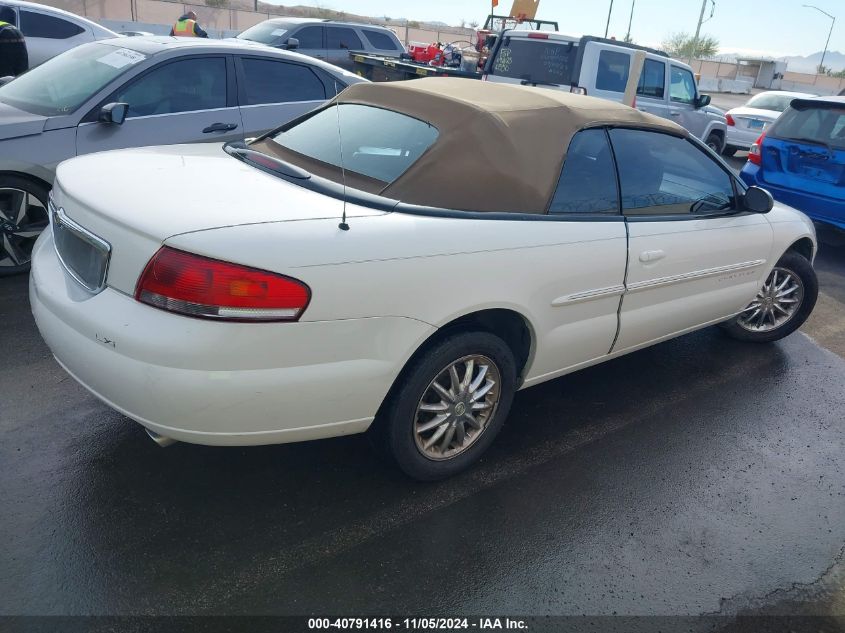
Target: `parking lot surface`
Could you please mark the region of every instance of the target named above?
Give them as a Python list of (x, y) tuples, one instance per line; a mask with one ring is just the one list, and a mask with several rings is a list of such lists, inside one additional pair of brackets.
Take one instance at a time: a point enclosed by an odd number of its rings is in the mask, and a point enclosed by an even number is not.
[[(302, 444), (249, 448), (214, 448), (179, 444), (163, 450), (151, 442), (140, 427), (97, 401), (59, 368), (40, 339), (29, 312), (25, 277), (0, 279), (0, 317), (5, 325), (0, 395), (0, 614), (536, 614), (723, 614), (779, 612), (845, 613), (842, 567), (845, 541), (845, 361), (801, 332), (773, 345), (741, 344), (711, 328), (518, 393), (508, 424), (482, 462), (468, 473), (438, 484), (416, 484), (374, 457), (362, 435)], [(819, 314), (803, 328), (817, 340), (842, 341), (845, 261), (843, 245), (823, 244), (819, 260), (822, 292)]]

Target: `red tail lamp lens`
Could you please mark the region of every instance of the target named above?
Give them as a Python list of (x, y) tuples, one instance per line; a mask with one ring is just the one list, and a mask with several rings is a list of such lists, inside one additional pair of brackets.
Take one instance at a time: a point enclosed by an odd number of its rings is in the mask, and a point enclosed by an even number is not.
[(748, 161), (756, 165), (762, 165), (762, 153), (761, 153), (763, 141), (766, 134), (761, 134), (760, 136), (751, 147), (748, 154)]
[(163, 246), (148, 263), (138, 283), (135, 295), (137, 300), (164, 310), (196, 317), (224, 320), (247, 321), (295, 321), (302, 315), (310, 300), (310, 289), (302, 282), (279, 274), (199, 256)]

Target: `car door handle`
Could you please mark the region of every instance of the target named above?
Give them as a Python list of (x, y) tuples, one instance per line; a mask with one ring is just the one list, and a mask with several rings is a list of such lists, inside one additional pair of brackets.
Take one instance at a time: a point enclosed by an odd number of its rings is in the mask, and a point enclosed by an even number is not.
[(675, 111), (671, 112), (670, 111), (670, 116), (675, 117), (680, 117), (682, 113)]
[(654, 262), (664, 258), (667, 254), (662, 250), (650, 250), (641, 252), (639, 256), (639, 260), (644, 263)]
[(218, 122), (211, 125), (207, 127), (202, 130), (203, 133), (209, 133), (230, 131), (235, 129), (239, 126), (234, 123), (222, 123)]

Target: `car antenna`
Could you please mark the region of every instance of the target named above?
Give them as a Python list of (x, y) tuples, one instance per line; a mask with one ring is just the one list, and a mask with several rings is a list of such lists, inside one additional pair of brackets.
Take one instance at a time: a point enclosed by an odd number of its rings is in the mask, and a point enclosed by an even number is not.
[(339, 153), (343, 190), (343, 206), (342, 219), (337, 228), (347, 232), (350, 228), (346, 220), (346, 207), (347, 203), (346, 196), (346, 180), (343, 156), (343, 149), (338, 96), (339, 93), (337, 84), (335, 81), (335, 90), (336, 94), (335, 99), (335, 106), (336, 110), (338, 134), (340, 154)]

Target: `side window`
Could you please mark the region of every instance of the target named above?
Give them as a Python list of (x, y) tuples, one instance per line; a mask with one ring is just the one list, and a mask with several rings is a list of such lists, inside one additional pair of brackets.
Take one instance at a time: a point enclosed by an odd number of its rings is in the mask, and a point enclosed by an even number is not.
[(606, 50), (601, 50), (599, 57), (596, 84), (596, 89), (620, 92), (624, 92), (629, 77), (630, 59), (630, 55), (624, 53)]
[(111, 100), (129, 103), (128, 118), (223, 108), (227, 105), (226, 92), (227, 80), (225, 59), (221, 57), (198, 57), (166, 64), (153, 70), (116, 92)]
[(689, 104), (694, 104), (696, 95), (696, 90), (694, 78), (690, 71), (672, 66), (671, 71), (670, 100), (674, 102)]
[(650, 59), (646, 59), (643, 68), (637, 91), (638, 96), (663, 99), (665, 90), (665, 63)]
[(285, 62), (254, 58), (242, 58), (244, 99), (240, 105), (251, 105), (316, 100), (323, 100), (327, 97), (324, 85), (307, 66)]
[(52, 16), (25, 10), (20, 10), (20, 29), (25, 37), (57, 39), (67, 39), (84, 32), (83, 28), (73, 23), (63, 19)]
[(732, 178), (706, 153), (687, 139), (657, 132), (627, 129), (612, 129), (610, 135), (619, 175), (623, 213), (627, 215), (654, 215), (703, 214), (729, 210), (734, 206), (734, 192)]
[(364, 48), (363, 44), (355, 31), (351, 28), (333, 27), (327, 27), (327, 43), (326, 48), (330, 50), (342, 49), (355, 50), (360, 50)]
[(14, 26), (18, 26), (17, 14), (13, 8), (5, 5), (0, 5), (0, 21), (6, 22)]
[(588, 129), (577, 133), (570, 143), (561, 174), (549, 211), (554, 214), (571, 213), (618, 213), (618, 197), (616, 176), (610, 149), (604, 129)]
[(383, 50), (394, 51), (398, 49), (394, 40), (387, 34), (379, 31), (364, 29), (363, 32), (366, 38), (373, 47), (379, 50)]
[(289, 36), (299, 40), (299, 48), (304, 49), (323, 49), (323, 27), (315, 26), (310, 26), (302, 29)]

